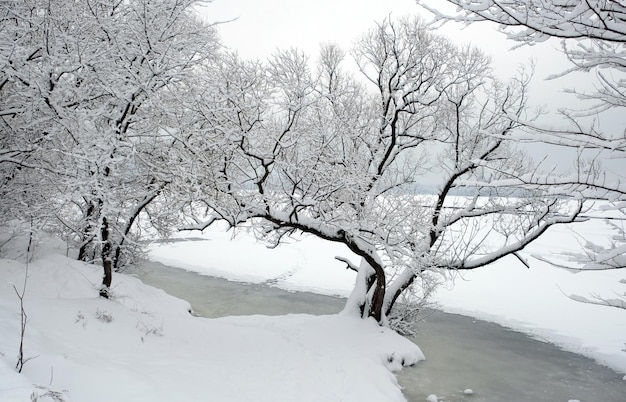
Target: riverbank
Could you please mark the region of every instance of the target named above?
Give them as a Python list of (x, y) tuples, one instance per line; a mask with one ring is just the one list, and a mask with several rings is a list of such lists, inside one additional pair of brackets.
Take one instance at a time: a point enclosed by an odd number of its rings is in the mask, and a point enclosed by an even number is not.
[[(580, 252), (581, 232), (587, 240), (602, 244), (607, 242), (611, 232), (602, 220), (592, 220), (576, 225), (576, 232), (568, 226), (552, 227), (537, 241), (518, 254), (530, 264), (530, 270), (514, 257), (506, 258), (490, 266), (466, 273), (448, 273), (448, 279), (435, 294), (433, 301), (440, 310), (489, 321), (526, 334), (536, 339), (554, 344), (565, 350), (586, 356), (622, 374), (626, 374), (626, 311), (618, 309), (577, 302), (566, 296), (572, 294), (590, 297), (590, 293), (612, 298), (626, 285), (619, 283), (625, 273), (618, 271), (607, 271), (574, 273), (550, 265), (532, 256), (539, 256), (563, 262), (565, 253)], [(308, 291), (321, 294), (348, 297), (356, 276), (334, 257), (339, 256), (358, 262), (358, 258), (343, 246), (304, 235), (295, 236), (276, 249), (269, 249), (257, 241), (244, 229), (234, 232), (216, 226), (201, 232), (187, 232), (178, 234), (175, 242), (157, 243), (150, 248), (149, 259), (194, 272), (238, 282), (265, 284), (291, 291)]]
[[(231, 402), (252, 400), (291, 401), (420, 401), (437, 396), (440, 401), (514, 401), (597, 400), (622, 402), (626, 384), (616, 373), (606, 370), (585, 359), (579, 366), (575, 355), (567, 354), (553, 357), (551, 344), (542, 349), (534, 340), (531, 347), (524, 343), (528, 338), (497, 326), (482, 333), (486, 323), (459, 316), (449, 316), (466, 321), (468, 332), (444, 324), (448, 315), (434, 314), (426, 317), (422, 326), (417, 343), (428, 348), (428, 359), (401, 373), (400, 380), (405, 387), (403, 395), (391, 370), (421, 359), (421, 350), (405, 339), (370, 322), (336, 315), (233, 316), (216, 320), (192, 316), (190, 304), (144, 284), (133, 275), (116, 274), (111, 301), (98, 297), (101, 268), (63, 257), (68, 248), (54, 239), (43, 239), (29, 263), (25, 264), (25, 244), (4, 243), (0, 269), (4, 283), (0, 287), (0, 401), (105, 401), (214, 400)], [(320, 315), (325, 304), (339, 311), (343, 303), (335, 298), (309, 294), (297, 303), (291, 293), (267, 286), (280, 281), (266, 280), (264, 284), (244, 285), (231, 283), (219, 293), (203, 281), (214, 279), (177, 269), (163, 281), (180, 286), (184, 298), (189, 299), (193, 289), (203, 301), (207, 295), (218, 296), (206, 306), (220, 311), (218, 315), (251, 314), (255, 311), (231, 311), (269, 306), (277, 315), (286, 313), (279, 304), (287, 305), (290, 313), (295, 306), (315, 308)], [(24, 369), (20, 375), (14, 370), (20, 339), (20, 302), (12, 283), (24, 298), (24, 311), (27, 315), (24, 338)], [(522, 337), (521, 343), (498, 342), (492, 335), (502, 338)], [(428, 343), (441, 340), (442, 351)], [(556, 367), (575, 367), (563, 371), (545, 362), (556, 362)], [(154, 272), (153, 267), (144, 267), (143, 272)], [(22, 293), (27, 268), (26, 293)], [(265, 291), (277, 292), (268, 298)], [(478, 342), (471, 339), (477, 333)]]
[[(453, 402), (471, 401), (490, 402), (502, 401), (531, 402), (547, 402), (577, 400), (584, 401), (608, 401), (621, 402), (626, 391), (626, 381), (621, 380), (621, 375), (580, 355), (564, 351), (551, 344), (538, 341), (493, 323), (435, 310), (425, 311), (417, 327), (418, 334), (410, 340), (420, 346), (426, 356), (426, 360), (396, 373), (405, 396), (409, 402), (425, 401), (430, 395), (436, 395), (440, 401)], [(306, 292), (285, 291), (268, 285), (239, 283), (197, 274), (153, 262), (147, 262), (134, 273), (143, 281), (165, 290), (169, 293), (188, 300), (199, 315), (211, 317), (254, 314), (279, 315), (291, 313), (334, 314), (341, 311), (345, 299)], [(463, 392), (468, 389), (472, 390), (471, 395)]]

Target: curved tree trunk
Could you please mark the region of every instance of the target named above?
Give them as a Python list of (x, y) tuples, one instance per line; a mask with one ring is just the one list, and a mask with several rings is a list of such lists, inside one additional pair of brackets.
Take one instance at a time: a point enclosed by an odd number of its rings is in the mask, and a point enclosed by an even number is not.
[(363, 257), (357, 272), (356, 283), (347, 301), (343, 311), (349, 314), (358, 314), (362, 317), (372, 317), (382, 324), (386, 321), (386, 315), (384, 309), (384, 305), (386, 287), (386, 283), (383, 269), (377, 264), (371, 264)]

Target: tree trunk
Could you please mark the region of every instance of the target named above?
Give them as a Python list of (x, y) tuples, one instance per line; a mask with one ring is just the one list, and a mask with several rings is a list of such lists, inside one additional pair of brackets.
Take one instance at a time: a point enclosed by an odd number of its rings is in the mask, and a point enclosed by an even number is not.
[(357, 270), (356, 283), (349, 296), (342, 313), (353, 315), (358, 315), (361, 317), (366, 317), (369, 313), (368, 295), (370, 292), (372, 286), (375, 282), (375, 272), (363, 257)]
[(95, 236), (92, 232), (93, 228), (92, 221), (94, 217), (95, 213), (95, 208), (94, 204), (90, 201), (85, 217), (86, 221), (85, 226), (82, 231), (82, 243), (79, 249), (78, 258), (79, 261), (89, 262), (94, 260), (94, 249), (93, 240)]
[(375, 276), (376, 280), (373, 295), (371, 300), (370, 309), (368, 316), (373, 317), (379, 324), (384, 324), (386, 320), (386, 315), (383, 310), (385, 296), (386, 286), (386, 281), (385, 277), (384, 272), (381, 267), (375, 267)]
[(102, 297), (107, 298), (109, 297), (109, 289), (111, 285), (112, 281), (112, 247), (111, 243), (109, 239), (109, 230), (107, 218), (103, 217), (102, 222), (101, 230), (102, 244), (102, 248), (101, 253), (104, 273), (103, 274), (103, 280), (99, 295)]
[(372, 259), (368, 259), (362, 258), (358, 271), (355, 286), (346, 303), (344, 312), (352, 314), (359, 312), (361, 317), (374, 317), (380, 324), (384, 324), (386, 319), (386, 314), (384, 314), (384, 305), (386, 286), (385, 276), (382, 267), (374, 263)]

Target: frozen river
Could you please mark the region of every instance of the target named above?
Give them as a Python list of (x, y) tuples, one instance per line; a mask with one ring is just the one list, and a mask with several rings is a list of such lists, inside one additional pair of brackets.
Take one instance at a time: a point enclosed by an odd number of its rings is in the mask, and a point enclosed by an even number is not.
[[(425, 353), (427, 360), (414, 367), (403, 370), (398, 377), (408, 401), (425, 401), (429, 395), (437, 395), (440, 401), (458, 401), (565, 402), (576, 400), (583, 402), (626, 402), (626, 384), (621, 375), (582, 356), (561, 350), (553, 345), (535, 340), (495, 324), (463, 316), (434, 310), (428, 312), (418, 326), (418, 335), (412, 339)], [(303, 292), (290, 292), (263, 285), (241, 284), (168, 267), (154, 262), (146, 262), (140, 271), (134, 272), (147, 284), (164, 289), (168, 293), (188, 301), (198, 315), (206, 317), (259, 314), (278, 315), (291, 313), (330, 314), (339, 312), (343, 306), (343, 299)], [(467, 395), (462, 392), (470, 388), (474, 393)]]

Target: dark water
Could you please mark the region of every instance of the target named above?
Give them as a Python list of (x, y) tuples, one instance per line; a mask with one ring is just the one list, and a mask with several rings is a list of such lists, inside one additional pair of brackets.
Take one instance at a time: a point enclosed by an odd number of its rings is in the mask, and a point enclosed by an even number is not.
[[(412, 402), (423, 401), (431, 394), (437, 395), (440, 401), (458, 401), (491, 402), (500, 401), (523, 402), (567, 402), (574, 399), (583, 402), (626, 402), (626, 381), (622, 380), (623, 376), (582, 356), (561, 350), (553, 345), (535, 340), (495, 324), (432, 309), (418, 325), (418, 335), (410, 339), (418, 344), (428, 359), (400, 372), (398, 378), (407, 399)], [(326, 314), (337, 313), (343, 308), (344, 299), (303, 292), (289, 292), (267, 286), (237, 283), (172, 268), (153, 262), (146, 263), (134, 273), (146, 283), (163, 289), (170, 294), (188, 301), (199, 316), (210, 317), (257, 314), (276, 315), (291, 313)], [(470, 388), (474, 392), (468, 395), (462, 392)]]

